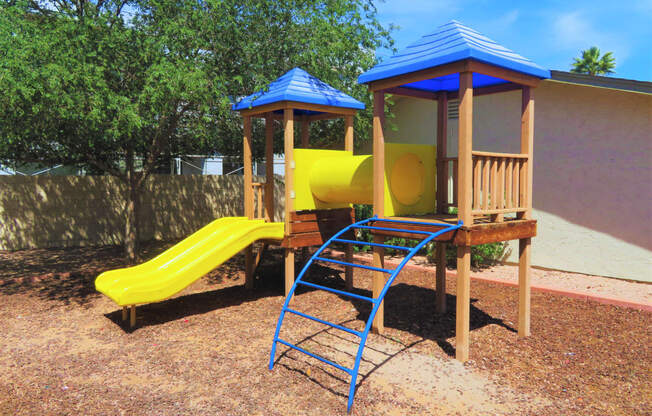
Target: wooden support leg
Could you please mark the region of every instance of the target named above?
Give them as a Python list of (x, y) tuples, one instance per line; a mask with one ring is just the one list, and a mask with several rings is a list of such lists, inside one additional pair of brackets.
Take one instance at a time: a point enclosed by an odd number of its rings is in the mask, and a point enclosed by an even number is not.
[(467, 361), (469, 356), (469, 341), (470, 319), (470, 268), (471, 246), (457, 246), (457, 276), (456, 305), (456, 359), (462, 362)]
[(530, 335), (530, 306), (531, 278), (531, 238), (519, 239), (519, 300), (518, 323), (518, 333), (519, 337), (526, 337)]
[[(385, 284), (387, 277), (386, 273), (375, 271), (373, 273), (373, 297), (377, 298), (380, 294)], [(372, 324), (373, 333), (382, 334), (384, 329), (384, 301), (381, 302), (376, 315)], [(373, 247), (373, 267), (384, 268), (384, 248), (380, 247)], [(380, 236), (374, 236), (374, 242), (384, 244), (384, 237)]]
[(446, 243), (442, 242), (437, 242), (436, 245), (436, 313), (441, 314), (446, 314)]
[(135, 326), (136, 322), (136, 307), (135, 305), (131, 305), (130, 310), (130, 327), (132, 328)]
[(245, 289), (253, 289), (254, 285), (254, 267), (253, 246), (249, 245), (245, 250)]
[[(353, 290), (353, 268), (350, 266), (345, 266), (345, 286), (348, 291)], [(353, 244), (348, 244), (346, 248), (345, 255), (345, 261), (351, 263), (353, 259)]]
[(288, 295), (294, 283), (295, 275), (295, 253), (293, 249), (287, 248), (289, 249), (285, 249), (285, 295)]
[(122, 320), (123, 322), (127, 320), (128, 318), (128, 309), (125, 305), (122, 309)]

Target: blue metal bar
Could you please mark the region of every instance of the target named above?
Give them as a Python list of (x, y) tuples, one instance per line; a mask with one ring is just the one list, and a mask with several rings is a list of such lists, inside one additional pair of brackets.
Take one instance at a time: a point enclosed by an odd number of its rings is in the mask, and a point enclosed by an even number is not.
[[(422, 222), (385, 219), (381, 219), (374, 217), (357, 222), (342, 229), (322, 245), (303, 267), (286, 298), (278, 320), (270, 354), (269, 369), (273, 368), (277, 343), (281, 343), (346, 372), (351, 375), (347, 411), (351, 411), (355, 393), (355, 388), (362, 354), (372, 323), (385, 296), (390, 287), (402, 269), (413, 256), (427, 244), (438, 236), (460, 228), (463, 224), (461, 220), (456, 224), (445, 224), (433, 223), (432, 225), (444, 227), (435, 232), (368, 226), (364, 225), (376, 221), (422, 225), (430, 225)], [(371, 302), (373, 307), (366, 323), (364, 331), (356, 333), (361, 338), (353, 369), (349, 369), (324, 358), (311, 353), (302, 348), (292, 344), (279, 338), (280, 329), (286, 312), (294, 313), (327, 325), (334, 326), (333, 324), (318, 319), (295, 311), (288, 308), (289, 303), (299, 284)], [(380, 245), (379, 243), (371, 244), (349, 240), (338, 239), (340, 236), (353, 228), (383, 230), (426, 235), (415, 247), (409, 249), (408, 253), (396, 269), (392, 271), (366, 266), (362, 267), (391, 273), (379, 295), (376, 299), (307, 282), (301, 281), (314, 260), (323, 260), (356, 267), (364, 266), (321, 258), (320, 255), (332, 242), (337, 241), (373, 245)], [(347, 332), (354, 331), (344, 327), (337, 328)], [(398, 246), (394, 246), (398, 249), (408, 249)]]
[(384, 244), (371, 242), (367, 242), (355, 240), (341, 239), (337, 239), (333, 241), (336, 242), (347, 243), (352, 244), (365, 245), (374, 246), (393, 249), (409, 251), (413, 248), (410, 247), (398, 246), (394, 245)]
[(371, 303), (375, 303), (376, 301), (375, 299), (368, 297), (349, 292), (346, 292), (335, 289), (328, 287), (304, 281), (300, 281), (299, 284), (319, 289), (346, 296), (352, 297), (358, 299), (367, 301)]
[(286, 311), (294, 314), (332, 327), (352, 334), (359, 337), (363, 334), (358, 331), (336, 324), (332, 323), (310, 315), (288, 308), (287, 307)]
[(416, 230), (401, 229), (371, 226), (358, 226), (354, 228), (363, 229), (376, 230), (389, 231), (406, 233), (415, 234), (429, 235), (433, 233), (432, 232)]
[(297, 350), (318, 360), (337, 368), (350, 374), (352, 373), (352, 370), (346, 367), (340, 365), (327, 359), (312, 353), (300, 347), (290, 343), (280, 338), (279, 337), (276, 341), (281, 343), (293, 349)]
[(356, 264), (342, 261), (320, 257), (317, 257), (313, 259), (315, 260), (327, 262), (330, 262), (343, 265), (348, 266), (366, 269), (376, 271), (382, 272), (386, 273), (391, 274), (394, 270), (387, 269), (374, 267), (375, 266), (369, 266), (360, 264)]
[(353, 369), (351, 376), (352, 378), (350, 383), (348, 403), (347, 404), (347, 412), (351, 412), (355, 391), (355, 389), (360, 362), (368, 334), (371, 328), (372, 323), (383, 300), (389, 288), (397, 276), (408, 261), (423, 247), (438, 236), (452, 230), (460, 228), (462, 224), (460, 220), (457, 225), (452, 225), (436, 232), (432, 233), (427, 233), (431, 235), (419, 242), (401, 262), (393, 274), (389, 277), (377, 299), (369, 316), (360, 342)]

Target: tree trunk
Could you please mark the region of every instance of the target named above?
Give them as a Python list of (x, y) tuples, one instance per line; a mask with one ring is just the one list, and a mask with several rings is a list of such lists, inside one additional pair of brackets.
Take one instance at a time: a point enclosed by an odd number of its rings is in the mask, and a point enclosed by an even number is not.
[(138, 257), (139, 231), (138, 215), (140, 211), (140, 206), (137, 177), (134, 168), (134, 156), (132, 150), (128, 150), (126, 162), (126, 182), (127, 187), (126, 198), (125, 223), (124, 243), (125, 254), (130, 262), (136, 261)]

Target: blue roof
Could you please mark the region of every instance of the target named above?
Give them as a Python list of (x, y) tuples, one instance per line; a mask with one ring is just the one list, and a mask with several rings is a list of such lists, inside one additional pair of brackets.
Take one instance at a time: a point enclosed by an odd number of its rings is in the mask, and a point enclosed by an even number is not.
[(358, 109), (365, 109), (365, 104), (338, 90), (325, 83), (302, 69), (297, 67), (291, 70), (271, 83), (267, 91), (255, 93), (243, 99), (231, 107), (235, 110), (244, 110), (250, 108), (283, 101), (292, 101), (304, 103), (324, 105), (343, 108)]
[[(550, 71), (541, 67), (524, 57), (498, 44), (494, 41), (474, 30), (456, 21), (452, 21), (439, 27), (433, 32), (424, 36), (387, 60), (378, 64), (366, 72), (360, 75), (358, 79), (358, 83), (366, 83), (438, 66), (467, 59), (478, 61), (540, 78), (550, 78)], [(459, 89), (459, 74), (452, 74), (437, 78), (404, 85), (408, 87), (430, 91), (453, 91)], [(473, 77), (473, 87), (479, 87), (500, 84), (508, 81), (474, 72)]]

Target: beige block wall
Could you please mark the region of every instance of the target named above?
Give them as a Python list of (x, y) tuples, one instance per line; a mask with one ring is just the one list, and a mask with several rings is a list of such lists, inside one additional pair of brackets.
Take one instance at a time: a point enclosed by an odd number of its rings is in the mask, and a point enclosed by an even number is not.
[[(124, 231), (124, 204), (125, 186), (117, 178), (106, 176), (37, 176), (33, 177), (17, 176), (0, 176), (0, 250), (14, 250), (34, 248), (121, 244)], [(243, 176), (179, 175), (153, 175), (148, 180), (142, 195), (140, 219), (141, 240), (145, 241), (153, 239), (172, 240), (183, 238), (216, 218), (243, 215)], [(284, 191), (282, 182), (276, 180), (277, 220), (282, 220)]]
[[(544, 81), (535, 91), (535, 129), (533, 195), (534, 217), (539, 220), (538, 237), (533, 240), (533, 264), (537, 266), (628, 279), (652, 281), (652, 95), (642, 94), (549, 81)], [(520, 152), (520, 92), (511, 92), (479, 97), (474, 100), (473, 127), (473, 150), (515, 153)], [(407, 98), (399, 98), (394, 109), (397, 131), (386, 129), (387, 140), (417, 143), (435, 143), (436, 102)], [(457, 155), (457, 122), (450, 120), (448, 136), (449, 156)], [(516, 261), (517, 246), (512, 243), (510, 261)]]

